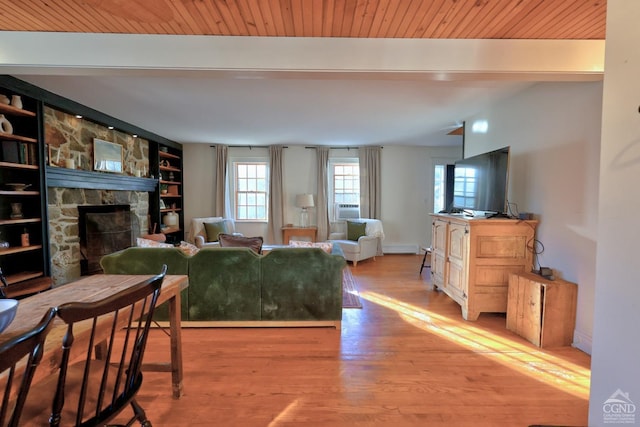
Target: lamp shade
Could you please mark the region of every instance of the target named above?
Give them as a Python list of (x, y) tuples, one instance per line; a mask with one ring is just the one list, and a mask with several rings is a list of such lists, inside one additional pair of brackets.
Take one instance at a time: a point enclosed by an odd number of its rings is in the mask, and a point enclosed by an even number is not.
[(311, 194), (300, 194), (296, 196), (296, 200), (295, 203), (296, 207), (305, 208), (314, 207), (314, 202), (313, 195)]

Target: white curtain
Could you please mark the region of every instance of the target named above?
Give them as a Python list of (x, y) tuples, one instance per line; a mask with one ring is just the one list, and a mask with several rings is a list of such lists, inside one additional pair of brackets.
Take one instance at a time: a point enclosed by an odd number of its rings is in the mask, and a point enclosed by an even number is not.
[(380, 178), (381, 162), (380, 158), (382, 147), (370, 147), (369, 146), (359, 148), (360, 193), (360, 212), (362, 218), (380, 219), (381, 211), (381, 196), (380, 198), (381, 189)]
[(327, 240), (329, 233), (328, 188), (328, 173), (329, 151), (329, 147), (316, 147), (317, 173), (317, 198), (316, 202), (317, 226), (317, 240), (322, 241)]
[(214, 188), (215, 188), (215, 209), (214, 216), (228, 217), (230, 212), (228, 212), (229, 207), (227, 189), (227, 173), (228, 151), (228, 147), (225, 145), (216, 145), (216, 168)]
[(269, 146), (269, 198), (268, 231), (267, 242), (275, 244), (282, 244), (282, 227), (284, 223), (283, 173), (283, 145)]

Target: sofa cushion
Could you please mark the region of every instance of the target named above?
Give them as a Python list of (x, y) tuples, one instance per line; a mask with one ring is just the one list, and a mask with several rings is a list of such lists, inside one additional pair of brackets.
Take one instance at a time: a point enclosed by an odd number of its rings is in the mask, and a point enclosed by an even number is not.
[(247, 248), (203, 248), (189, 260), (189, 285), (187, 289), (190, 303), (189, 308), (188, 320), (192, 321), (211, 320), (247, 321), (260, 320), (261, 290), (260, 257)]
[(333, 248), (333, 244), (330, 242), (318, 242), (300, 241), (292, 240), (289, 242), (289, 246), (294, 247), (300, 247), (319, 248), (330, 254), (332, 253)]
[(206, 234), (206, 238), (207, 242), (215, 242), (219, 241), (219, 233), (227, 233), (227, 230), (225, 221), (219, 221), (217, 222), (205, 222), (204, 227)]
[(136, 243), (137, 247), (147, 248), (151, 247), (172, 248), (173, 246), (172, 244), (164, 243), (154, 240), (138, 237)]
[(366, 222), (359, 222), (347, 221), (347, 240), (357, 241), (361, 236), (366, 236)]
[(219, 233), (219, 239), (220, 247), (246, 247), (251, 249), (257, 254), (261, 254), (263, 242), (263, 238), (259, 236), (257, 237), (249, 237), (239, 236), (222, 233)]
[(197, 246), (185, 241), (181, 241), (180, 245), (177, 247), (187, 256), (191, 256), (196, 254), (199, 250)]
[(342, 301), (336, 295), (342, 295), (342, 270), (346, 264), (343, 257), (330, 255), (318, 248), (276, 248), (262, 258), (261, 268), (262, 280), (262, 320), (280, 321), (285, 320), (303, 320), (307, 321), (333, 319), (340, 319), (342, 311)]
[[(135, 274), (142, 275), (157, 274), (165, 263), (168, 267), (167, 274), (172, 275), (187, 275), (189, 270), (189, 258), (179, 249), (173, 246), (169, 248), (159, 247), (132, 247), (101, 257), (100, 264), (105, 274)], [(168, 302), (156, 307), (154, 315), (154, 320), (166, 320), (169, 318), (168, 313)], [(181, 292), (181, 311), (183, 319), (187, 319), (189, 302), (187, 290), (186, 289)]]

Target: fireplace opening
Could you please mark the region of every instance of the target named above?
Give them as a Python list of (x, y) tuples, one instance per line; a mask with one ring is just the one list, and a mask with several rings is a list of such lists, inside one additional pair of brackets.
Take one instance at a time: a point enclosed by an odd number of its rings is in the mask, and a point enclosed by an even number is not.
[(132, 218), (129, 205), (87, 205), (78, 207), (79, 218), (78, 220), (81, 258), (81, 276), (96, 274), (103, 272), (98, 261), (105, 255), (133, 246), (133, 234)]

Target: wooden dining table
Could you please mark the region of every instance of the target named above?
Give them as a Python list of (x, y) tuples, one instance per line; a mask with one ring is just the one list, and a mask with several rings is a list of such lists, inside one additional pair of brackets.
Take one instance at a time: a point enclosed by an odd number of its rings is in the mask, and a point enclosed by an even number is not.
[[(139, 283), (152, 275), (123, 275), (99, 274), (83, 277), (78, 280), (20, 300), (15, 318), (8, 328), (0, 334), (0, 345), (12, 338), (21, 334), (35, 327), (49, 308), (58, 306), (68, 302), (95, 302)], [(169, 303), (170, 359), (169, 369), (161, 365), (143, 365), (145, 369), (171, 372), (172, 396), (177, 399), (183, 395), (183, 377), (181, 331), (181, 309), (180, 294), (188, 285), (188, 275), (166, 275), (163, 281), (157, 304)], [(67, 329), (66, 324), (59, 318), (55, 318), (53, 327), (46, 338), (43, 359), (34, 376), (34, 382), (57, 371), (61, 355), (62, 339)], [(88, 339), (91, 327), (88, 323), (86, 328), (73, 329), (76, 341)]]

